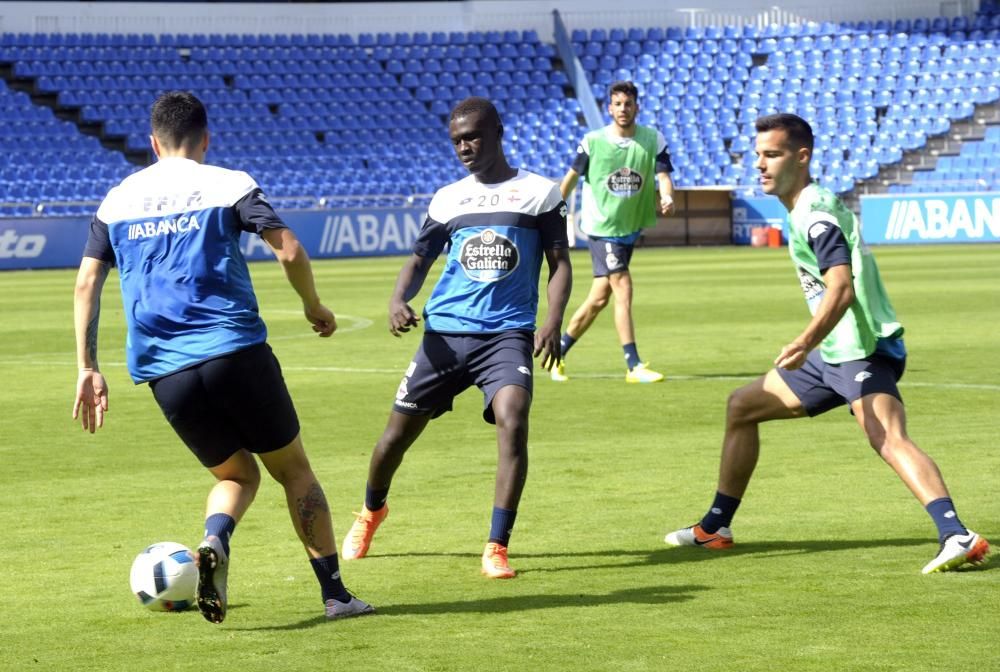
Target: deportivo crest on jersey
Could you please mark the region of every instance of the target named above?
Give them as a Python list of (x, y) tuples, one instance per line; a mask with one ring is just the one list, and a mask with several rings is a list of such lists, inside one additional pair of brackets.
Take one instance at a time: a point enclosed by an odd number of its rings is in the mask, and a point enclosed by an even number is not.
[(459, 252), (459, 262), (468, 277), (479, 282), (493, 282), (504, 278), (516, 269), (520, 257), (516, 245), (508, 238), (490, 229), (485, 229), (481, 233), (471, 236), (465, 240)]
[(608, 190), (612, 195), (624, 198), (627, 198), (640, 192), (643, 185), (643, 177), (641, 173), (632, 170), (626, 166), (623, 167), (607, 176), (606, 185)]

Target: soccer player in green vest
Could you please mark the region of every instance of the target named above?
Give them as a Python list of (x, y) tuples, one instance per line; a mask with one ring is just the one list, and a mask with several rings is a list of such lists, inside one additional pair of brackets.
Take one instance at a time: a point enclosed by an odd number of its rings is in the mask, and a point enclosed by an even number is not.
[(551, 371), (552, 381), (567, 382), (564, 360), (571, 347), (585, 333), (613, 295), (615, 300), (614, 320), (627, 365), (626, 383), (649, 383), (662, 381), (665, 376), (647, 367), (639, 358), (632, 315), (632, 282), (629, 266), (634, 246), (643, 229), (656, 225), (656, 187), (653, 180), (654, 174), (659, 185), (660, 210), (665, 216), (674, 212), (672, 167), (664, 136), (657, 130), (637, 124), (638, 90), (631, 81), (618, 81), (610, 85), (608, 110), (613, 122), (604, 128), (587, 133), (580, 144), (576, 158), (560, 184), (563, 198), (567, 200), (582, 175), (585, 180), (582, 202), (582, 229), (587, 235), (592, 258), (594, 279), (588, 296), (573, 315), (561, 340), (561, 359)]
[(810, 171), (814, 134), (806, 121), (792, 114), (773, 114), (756, 120), (756, 165), (764, 192), (778, 197), (789, 212), (789, 251), (813, 317), (799, 335), (781, 349), (770, 372), (730, 394), (718, 485), (714, 502), (698, 524), (666, 534), (666, 544), (721, 550), (733, 547), (731, 523), (755, 467), (759, 452), (758, 426), (763, 421), (813, 416), (847, 404), (876, 452), (896, 473), (924, 507), (938, 528), (940, 551), (921, 571), (926, 574), (984, 562), (989, 552), (988, 541), (961, 523), (938, 467), (907, 435), (905, 410), (896, 384), (905, 369), (906, 353), (902, 338), (903, 329), (884, 289), (874, 258), (863, 240), (857, 218), (831, 191), (811, 181)]

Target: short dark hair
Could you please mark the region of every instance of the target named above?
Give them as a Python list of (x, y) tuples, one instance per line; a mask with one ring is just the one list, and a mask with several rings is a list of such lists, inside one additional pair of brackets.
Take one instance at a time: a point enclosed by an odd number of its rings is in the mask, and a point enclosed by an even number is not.
[(615, 93), (622, 93), (629, 96), (638, 104), (639, 93), (635, 84), (632, 81), (622, 80), (611, 83), (608, 89), (608, 99), (610, 100)]
[(489, 99), (473, 96), (464, 99), (455, 105), (451, 111), (450, 116), (450, 121), (472, 114), (479, 114), (486, 120), (495, 124), (499, 129), (502, 125), (499, 114), (495, 106)]
[(792, 144), (797, 147), (805, 147), (812, 151), (814, 146), (814, 136), (810, 125), (803, 119), (795, 114), (787, 113), (777, 113), (760, 117), (756, 120), (755, 125), (756, 132), (760, 133), (775, 130), (784, 130)]
[(172, 91), (160, 95), (154, 103), (151, 112), (151, 127), (153, 135), (163, 144), (170, 148), (176, 148), (201, 141), (207, 129), (207, 112), (202, 102), (190, 92)]

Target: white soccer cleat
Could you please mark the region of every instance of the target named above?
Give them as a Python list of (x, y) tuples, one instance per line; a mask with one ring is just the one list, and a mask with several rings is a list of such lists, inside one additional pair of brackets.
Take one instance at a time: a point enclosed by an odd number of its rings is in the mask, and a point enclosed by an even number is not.
[(550, 371), (550, 377), (552, 381), (559, 382), (565, 382), (569, 380), (569, 378), (565, 371), (565, 360), (561, 359)]
[(726, 550), (732, 548), (734, 544), (732, 530), (727, 527), (722, 527), (713, 533), (708, 533), (701, 529), (700, 523), (692, 526), (674, 531), (667, 534), (664, 539), (665, 543), (672, 546), (694, 546), (717, 550)]
[(335, 620), (371, 614), (375, 614), (375, 609), (369, 604), (353, 596), (349, 602), (341, 602), (335, 599), (330, 599), (325, 601), (325, 615), (328, 620)]
[(632, 369), (628, 371), (625, 378), (627, 383), (651, 383), (662, 382), (665, 378), (664, 374), (660, 373), (648, 368), (648, 363), (639, 363)]
[(218, 537), (208, 536), (200, 543), (197, 549), (197, 553), (199, 576), (196, 598), (199, 609), (205, 619), (213, 623), (221, 623), (226, 616), (227, 600), (227, 590), (228, 558)]
[(926, 574), (954, 570), (966, 564), (979, 565), (985, 563), (990, 550), (989, 541), (969, 529), (966, 535), (953, 535), (942, 541), (938, 555), (922, 569), (922, 573)]

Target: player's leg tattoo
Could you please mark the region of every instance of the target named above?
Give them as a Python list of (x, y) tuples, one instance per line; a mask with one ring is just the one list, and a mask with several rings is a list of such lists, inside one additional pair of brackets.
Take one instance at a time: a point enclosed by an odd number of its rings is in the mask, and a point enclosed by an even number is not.
[(304, 540), (311, 548), (317, 548), (316, 527), (321, 514), (325, 514), (324, 519), (329, 520), (329, 508), (322, 488), (317, 481), (313, 481), (308, 488), (303, 496), (297, 497), (296, 508)]

